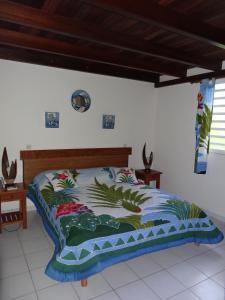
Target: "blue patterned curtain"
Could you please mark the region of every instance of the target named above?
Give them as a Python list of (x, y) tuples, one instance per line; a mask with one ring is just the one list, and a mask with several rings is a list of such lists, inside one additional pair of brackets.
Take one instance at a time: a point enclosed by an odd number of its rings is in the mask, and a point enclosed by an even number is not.
[(201, 82), (200, 86), (200, 90), (197, 97), (198, 103), (196, 119), (196, 124), (195, 128), (196, 136), (195, 160), (194, 172), (198, 174), (206, 174), (207, 164), (207, 158), (209, 151), (209, 147), (210, 131), (212, 119), (213, 105), (214, 93), (215, 83), (215, 79), (210, 80), (206, 79)]

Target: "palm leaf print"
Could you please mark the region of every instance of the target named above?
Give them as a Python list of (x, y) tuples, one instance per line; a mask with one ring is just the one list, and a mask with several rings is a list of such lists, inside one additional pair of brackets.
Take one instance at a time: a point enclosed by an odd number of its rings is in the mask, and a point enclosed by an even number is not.
[(64, 190), (58, 191), (56, 192), (51, 184), (47, 184), (41, 191), (42, 195), (44, 198), (49, 207), (51, 208), (60, 204), (73, 201), (76, 200), (80, 201), (79, 200), (74, 194), (74, 192)]
[(198, 123), (201, 124), (200, 138), (200, 142), (199, 147), (202, 147), (207, 149), (207, 153), (208, 152), (208, 148), (209, 142), (208, 144), (209, 135), (211, 127), (212, 118), (213, 110), (212, 112), (206, 104), (204, 106), (204, 111), (202, 116), (200, 115), (197, 116)]
[(159, 210), (164, 213), (169, 214), (175, 215), (178, 218), (176, 219), (183, 220), (193, 218), (199, 218), (201, 214), (204, 214), (202, 210), (196, 205), (193, 203), (189, 203), (185, 201), (175, 200), (169, 200), (165, 203), (161, 204), (156, 207), (152, 208), (152, 210)]
[(154, 221), (147, 221), (147, 222), (142, 224), (141, 221), (141, 216), (139, 215), (129, 215), (129, 216), (117, 218), (115, 220), (119, 222), (126, 223), (128, 223), (132, 225), (136, 229), (142, 229), (152, 227), (155, 225)]
[(114, 186), (116, 185), (109, 186), (104, 183), (100, 184), (96, 178), (95, 179), (95, 184), (93, 184), (87, 189), (91, 192), (89, 194), (90, 198), (97, 200), (98, 201), (89, 201), (93, 204), (95, 204), (95, 207), (119, 208), (121, 208), (122, 207), (130, 211), (135, 212), (137, 213), (141, 211), (140, 205), (151, 198), (152, 197), (147, 197), (146, 198), (144, 194), (138, 194), (138, 191), (132, 192), (132, 190), (128, 189), (124, 191), (122, 186), (118, 187)]
[(78, 173), (76, 169), (69, 169), (69, 171), (72, 176), (72, 177), (76, 183), (77, 176), (81, 173)]
[(57, 186), (65, 189), (68, 188), (74, 188), (75, 185), (74, 184), (73, 180), (72, 180), (68, 178), (64, 180), (59, 180), (58, 184), (57, 185)]
[(122, 174), (119, 178), (120, 182), (128, 183), (133, 184), (134, 182), (134, 178), (130, 175), (126, 175)]

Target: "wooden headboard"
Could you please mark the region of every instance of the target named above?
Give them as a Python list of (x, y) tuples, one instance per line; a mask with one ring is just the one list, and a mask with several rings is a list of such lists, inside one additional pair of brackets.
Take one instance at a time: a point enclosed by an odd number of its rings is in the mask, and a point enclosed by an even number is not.
[(20, 158), (23, 162), (23, 181), (26, 186), (32, 181), (33, 177), (37, 175), (41, 172), (47, 170), (77, 168), (101, 167), (112, 166), (121, 167), (128, 166), (128, 157), (132, 152), (132, 148), (128, 147), (123, 147), (119, 148), (94, 148), (72, 149), (39, 150), (28, 150), (20, 151)]

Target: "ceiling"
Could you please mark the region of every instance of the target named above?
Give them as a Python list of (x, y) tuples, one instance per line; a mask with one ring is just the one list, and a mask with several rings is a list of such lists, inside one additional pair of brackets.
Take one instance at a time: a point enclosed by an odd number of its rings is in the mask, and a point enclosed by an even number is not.
[(118, 0), (22, 0), (4, 1), (0, 0), (0, 58), (63, 68), (113, 76), (153, 82), (156, 86), (160, 86), (160, 75), (167, 75), (175, 76), (179, 80), (188, 81), (187, 70), (194, 67), (199, 67), (209, 70), (215, 74), (225, 74), (221, 73), (222, 62), (225, 58), (225, 0), (219, 0)]

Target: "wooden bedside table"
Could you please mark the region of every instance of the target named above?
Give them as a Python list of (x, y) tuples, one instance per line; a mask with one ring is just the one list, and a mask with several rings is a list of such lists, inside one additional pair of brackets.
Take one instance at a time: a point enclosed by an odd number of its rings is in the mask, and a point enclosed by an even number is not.
[[(2, 226), (8, 224), (21, 223), (23, 227), (23, 228), (27, 228), (27, 216), (26, 199), (26, 195), (27, 191), (24, 187), (23, 183), (16, 183), (17, 189), (8, 191), (6, 190), (0, 190), (0, 234), (2, 231)], [(1, 203), (5, 202), (9, 202), (12, 201), (19, 201), (19, 211), (15, 211), (6, 213), (1, 213)]]
[(162, 172), (155, 170), (151, 169), (150, 171), (146, 172), (145, 169), (140, 169), (135, 171), (136, 175), (137, 178), (140, 179), (144, 180), (145, 184), (149, 184), (151, 180), (152, 181), (156, 181), (156, 188), (160, 188), (160, 176), (162, 173)]

